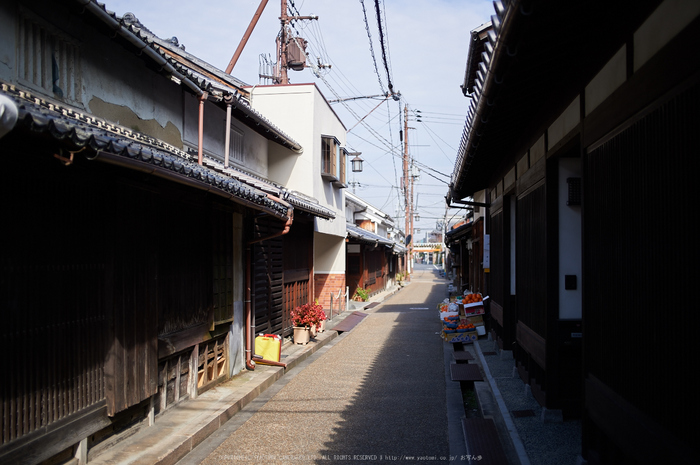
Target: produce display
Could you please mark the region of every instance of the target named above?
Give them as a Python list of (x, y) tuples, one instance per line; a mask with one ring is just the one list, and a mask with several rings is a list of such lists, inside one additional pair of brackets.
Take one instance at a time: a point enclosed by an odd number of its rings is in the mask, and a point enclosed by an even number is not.
[(457, 332), (471, 331), (475, 331), (476, 330), (475, 325), (474, 325), (470, 323), (468, 324), (461, 324), (457, 326), (456, 325)]
[(467, 296), (466, 294), (462, 300), (463, 304), (471, 304), (481, 302), (483, 301), (481, 294), (468, 294)]
[[(443, 338), (448, 342), (454, 343), (458, 342), (465, 343), (471, 343), (478, 340), (479, 334), (484, 335), (483, 327), (484, 325), (482, 316), (484, 313), (483, 303), (484, 299), (481, 294), (464, 292), (465, 294), (452, 297), (438, 304), (439, 314), (443, 324), (442, 327)], [(476, 330), (478, 325), (479, 331)]]

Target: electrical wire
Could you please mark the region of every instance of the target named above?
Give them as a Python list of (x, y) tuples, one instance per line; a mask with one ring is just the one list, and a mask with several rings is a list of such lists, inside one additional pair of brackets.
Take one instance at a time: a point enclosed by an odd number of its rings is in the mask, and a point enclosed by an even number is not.
[(383, 62), (384, 66), (387, 76), (388, 87), (390, 94), (394, 95), (393, 84), (391, 78), (391, 74), (389, 68), (383, 29), (381, 20), (381, 16), (382, 16), (380, 11), (379, 0), (375, 0), (375, 8), (376, 18), (378, 23), (378, 27), (381, 49)]
[(383, 84), (378, 68), (376, 58), (374, 52), (371, 33), (368, 22), (364, 2), (364, 0), (360, 0), (362, 8), (365, 27), (368, 36), (370, 52), (372, 59), (374, 67), (375, 73), (377, 76), (380, 88), (382, 93), (385, 94), (386, 92), (384, 88)]

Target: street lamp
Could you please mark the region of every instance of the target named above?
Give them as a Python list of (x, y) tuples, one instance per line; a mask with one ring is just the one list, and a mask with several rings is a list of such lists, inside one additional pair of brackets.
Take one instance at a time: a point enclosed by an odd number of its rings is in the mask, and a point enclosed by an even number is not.
[(355, 153), (350, 153), (350, 155), (355, 155), (355, 156), (351, 161), (352, 171), (355, 172), (361, 172), (363, 171), (363, 167), (362, 165), (364, 160), (358, 156), (362, 153), (360, 152), (353, 152)]

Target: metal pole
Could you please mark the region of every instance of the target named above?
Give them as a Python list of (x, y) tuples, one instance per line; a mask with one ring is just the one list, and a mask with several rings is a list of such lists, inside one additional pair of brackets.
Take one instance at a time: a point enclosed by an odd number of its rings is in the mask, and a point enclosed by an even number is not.
[(267, 4), (268, 0), (262, 0), (240, 42), (236, 50), (225, 71), (227, 74), (231, 74), (232, 70), (239, 58), (245, 46), (263, 11)]

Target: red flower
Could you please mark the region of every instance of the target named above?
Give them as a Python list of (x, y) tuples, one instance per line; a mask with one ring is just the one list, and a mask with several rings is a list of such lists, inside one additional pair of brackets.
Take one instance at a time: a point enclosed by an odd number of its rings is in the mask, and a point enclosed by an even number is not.
[(322, 306), (314, 303), (308, 303), (298, 307), (291, 311), (291, 316), (294, 326), (299, 327), (310, 327), (314, 325), (319, 326), (321, 321), (326, 320), (327, 316), (323, 310)]

